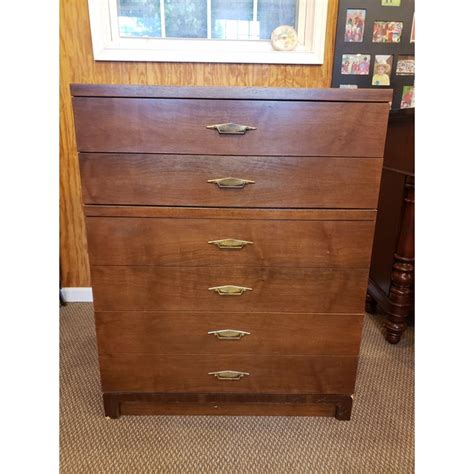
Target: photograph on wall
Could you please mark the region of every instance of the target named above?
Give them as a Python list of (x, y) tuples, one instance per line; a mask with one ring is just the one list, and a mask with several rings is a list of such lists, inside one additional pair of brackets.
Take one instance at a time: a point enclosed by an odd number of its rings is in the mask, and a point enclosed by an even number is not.
[(342, 59), (341, 74), (346, 75), (369, 75), (370, 61), (371, 58), (369, 54), (343, 54)]
[(399, 7), (401, 4), (401, 0), (381, 0), (381, 5), (384, 6), (390, 6)]
[(375, 21), (373, 28), (373, 42), (378, 43), (399, 43), (402, 35), (403, 23), (399, 22)]
[(415, 43), (415, 12), (413, 15), (413, 19), (411, 31), (410, 38), (410, 43)]
[(402, 97), (400, 107), (402, 109), (410, 108), (414, 108), (415, 106), (415, 98), (414, 94), (415, 94), (414, 86), (404, 86), (403, 89), (402, 93)]
[(363, 40), (364, 31), (366, 14), (366, 10), (360, 9), (348, 9), (346, 17), (345, 31), (344, 42), (362, 42)]
[(390, 86), (390, 78), (392, 67), (393, 59), (393, 55), (376, 55), (375, 58), (373, 75), (372, 80), (372, 86)]
[(396, 75), (414, 75), (415, 73), (415, 60), (414, 56), (406, 55), (400, 55), (399, 57), (398, 55), (398, 60), (396, 70)]
[(341, 84), (340, 83), (339, 88), (352, 89), (357, 89), (358, 87), (357, 85), (353, 84)]

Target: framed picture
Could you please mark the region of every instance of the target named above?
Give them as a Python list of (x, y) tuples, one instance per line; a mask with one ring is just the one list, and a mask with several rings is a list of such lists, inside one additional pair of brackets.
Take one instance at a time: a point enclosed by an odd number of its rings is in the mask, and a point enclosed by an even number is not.
[(398, 58), (396, 71), (396, 75), (405, 75), (407, 76), (415, 74), (415, 57), (408, 55), (399, 55)]
[(415, 12), (413, 15), (413, 19), (411, 31), (410, 38), (410, 43), (415, 43)]
[(383, 21), (375, 21), (373, 28), (373, 37), (372, 41), (376, 43), (400, 43), (403, 26), (403, 22)]
[(415, 44), (409, 42), (414, 40), (414, 26), (415, 0), (373, 0), (369, 1), (339, 0), (331, 86), (344, 89), (387, 88), (393, 89), (391, 107), (394, 112), (401, 108), (402, 96), (404, 92), (403, 108), (414, 107), (414, 89), (404, 89), (405, 86), (413, 86), (415, 81)]
[(346, 16), (345, 32), (344, 41), (347, 42), (362, 42), (364, 33), (366, 13), (366, 10), (362, 9), (348, 9)]
[(402, 93), (402, 97), (400, 107), (401, 109), (410, 108), (414, 108), (415, 106), (415, 93), (414, 86), (404, 86), (403, 89)]
[(341, 74), (346, 75), (369, 75), (370, 63), (371, 58), (369, 54), (344, 54), (342, 57)]
[(392, 67), (393, 59), (393, 55), (375, 55), (374, 69), (372, 79), (372, 86), (390, 86), (390, 78)]

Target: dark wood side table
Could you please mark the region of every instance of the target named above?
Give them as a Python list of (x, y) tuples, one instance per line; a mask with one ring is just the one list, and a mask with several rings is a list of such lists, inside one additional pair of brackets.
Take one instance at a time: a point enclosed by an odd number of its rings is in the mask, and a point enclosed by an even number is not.
[(366, 310), (371, 313), (375, 312), (377, 305), (387, 316), (385, 326), (386, 332), (385, 337), (388, 342), (395, 344), (399, 342), (402, 334), (407, 326), (407, 318), (414, 314), (414, 202), (415, 188), (414, 165), (414, 123), (415, 113), (414, 109), (404, 109), (390, 112), (382, 175), (371, 265), (366, 303)]

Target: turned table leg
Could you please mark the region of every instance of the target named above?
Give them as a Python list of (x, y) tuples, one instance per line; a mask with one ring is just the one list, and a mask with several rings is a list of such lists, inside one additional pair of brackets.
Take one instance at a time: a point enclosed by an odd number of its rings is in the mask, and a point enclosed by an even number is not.
[(391, 276), (391, 284), (389, 292), (390, 308), (387, 312), (388, 315), (385, 324), (386, 333), (385, 337), (388, 342), (395, 344), (399, 342), (402, 334), (405, 330), (407, 326), (406, 321), (412, 310), (413, 306), (414, 260), (414, 177), (408, 177), (405, 184), (405, 192), (400, 231), (397, 244)]

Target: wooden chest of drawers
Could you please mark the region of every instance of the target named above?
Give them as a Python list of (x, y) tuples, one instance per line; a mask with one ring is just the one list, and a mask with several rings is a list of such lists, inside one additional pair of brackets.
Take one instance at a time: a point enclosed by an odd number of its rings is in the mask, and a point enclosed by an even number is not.
[(180, 414), (323, 415), (349, 420), (354, 389), (391, 90), (209, 88), (72, 85), (76, 130), (92, 277), (100, 369), (106, 416), (117, 417), (121, 414)]

